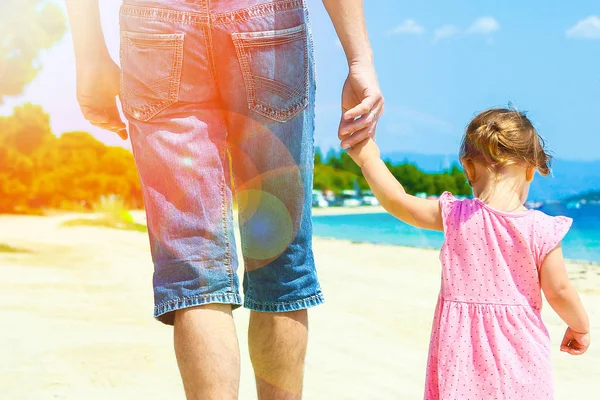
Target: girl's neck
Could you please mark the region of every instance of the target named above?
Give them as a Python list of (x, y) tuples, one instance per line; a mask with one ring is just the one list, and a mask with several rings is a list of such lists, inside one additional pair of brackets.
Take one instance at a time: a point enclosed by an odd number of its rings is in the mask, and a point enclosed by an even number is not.
[(513, 177), (500, 174), (489, 176), (480, 180), (473, 185), (473, 191), (475, 196), (489, 206), (500, 211), (509, 212), (518, 212), (527, 210), (524, 204), (528, 188), (528, 183), (523, 179), (516, 179)]

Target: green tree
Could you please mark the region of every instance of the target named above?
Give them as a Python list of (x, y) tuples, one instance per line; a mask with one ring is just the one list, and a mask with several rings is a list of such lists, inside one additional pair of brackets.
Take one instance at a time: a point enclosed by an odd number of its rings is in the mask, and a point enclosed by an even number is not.
[(27, 202), (28, 195), (28, 191), (33, 175), (33, 164), (30, 159), (24, 156), (15, 149), (0, 143), (0, 212), (15, 212), (24, 208)]
[(61, 208), (65, 209), (89, 207), (103, 196), (113, 194), (119, 196), (126, 205), (133, 207), (142, 207), (142, 192), (132, 153), (124, 148), (107, 146), (86, 132), (67, 132), (57, 138), (51, 131), (48, 116), (41, 107), (27, 104), (15, 108), (13, 115), (6, 117), (0, 117), (0, 212), (31, 212), (48, 208)]
[(454, 180), (457, 188), (457, 194), (467, 196), (472, 194), (472, 190), (465, 175), (463, 170), (458, 165), (454, 164), (451, 169), (450, 173)]
[(345, 151), (342, 151), (339, 156), (340, 162), (340, 169), (350, 172), (355, 175), (362, 176), (362, 172), (361, 169), (352, 159)]
[(323, 156), (320, 147), (316, 147), (315, 150), (314, 158), (314, 162), (315, 166), (323, 164)]
[(23, 105), (15, 107), (13, 111), (13, 115), (9, 117), (0, 117), (0, 142), (19, 151), (22, 155), (32, 156), (35, 150), (40, 148), (46, 142), (55, 138), (51, 131), (49, 124), (49, 115), (38, 105), (34, 105), (27, 103)]
[(38, 58), (41, 50), (48, 49), (58, 41), (64, 34), (67, 28), (65, 16), (59, 6), (46, 0), (2, 0), (0, 4), (0, 105), (4, 96), (17, 95), (21, 93), (26, 85), (34, 79), (41, 68)]
[(328, 152), (326, 158), (326, 164), (331, 166), (334, 168), (341, 169), (341, 162), (338, 156), (338, 152), (331, 148)]

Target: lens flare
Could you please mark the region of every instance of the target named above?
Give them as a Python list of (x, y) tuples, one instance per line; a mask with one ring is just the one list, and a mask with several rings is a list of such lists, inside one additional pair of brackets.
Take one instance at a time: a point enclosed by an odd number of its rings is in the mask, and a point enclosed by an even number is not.
[[(267, 260), (275, 258), (285, 250), (293, 239), (294, 233), (293, 221), (287, 208), (283, 202), (275, 196), (265, 191), (253, 190), (238, 192), (238, 199), (240, 211), (246, 217), (241, 220), (241, 227), (245, 241), (244, 249), (246, 257), (256, 260)], [(248, 213), (249, 209), (253, 212)]]

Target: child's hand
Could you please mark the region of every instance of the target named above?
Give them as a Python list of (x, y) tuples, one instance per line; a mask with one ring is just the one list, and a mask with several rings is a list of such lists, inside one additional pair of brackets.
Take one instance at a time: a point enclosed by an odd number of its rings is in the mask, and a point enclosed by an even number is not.
[(372, 138), (368, 138), (348, 149), (347, 152), (357, 165), (361, 167), (368, 161), (372, 159), (380, 159), (380, 151), (378, 147)]
[(590, 334), (588, 333), (585, 334), (573, 331), (571, 328), (568, 328), (564, 336), (561, 346), (560, 350), (568, 353), (572, 355), (580, 355), (586, 352), (590, 344)]

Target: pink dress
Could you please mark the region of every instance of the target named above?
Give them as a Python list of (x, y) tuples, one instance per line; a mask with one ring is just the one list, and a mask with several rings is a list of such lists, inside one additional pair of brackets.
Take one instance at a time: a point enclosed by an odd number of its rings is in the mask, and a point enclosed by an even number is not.
[(564, 217), (551, 217), (541, 212), (532, 210), (520, 213), (507, 213), (493, 209), (478, 199), (459, 201), (446, 191), (440, 199), (445, 235), (445, 241), (441, 250), (442, 274), (441, 289), (434, 317), (426, 379), (425, 400), (550, 400), (554, 397), (550, 352), (550, 338), (540, 315), (542, 304), (539, 276), (539, 270), (545, 256), (558, 245), (571, 226), (572, 219)]

